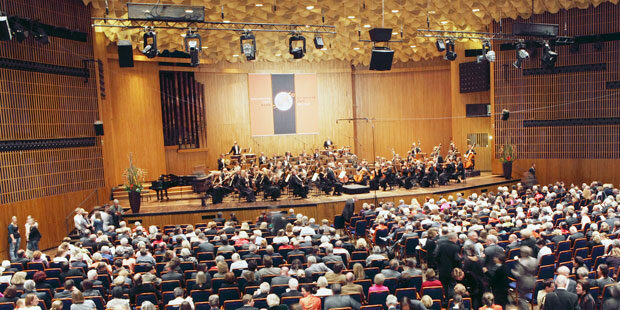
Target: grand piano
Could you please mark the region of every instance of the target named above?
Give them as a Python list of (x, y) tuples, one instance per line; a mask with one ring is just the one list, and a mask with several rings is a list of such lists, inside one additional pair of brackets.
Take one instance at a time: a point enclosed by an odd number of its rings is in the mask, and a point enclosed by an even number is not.
[(206, 193), (210, 186), (209, 178), (207, 176), (195, 175), (191, 175), (179, 176), (172, 174), (163, 174), (155, 181), (151, 182), (151, 189), (156, 190), (157, 200), (162, 201), (165, 195), (166, 199), (169, 200), (168, 193), (168, 189), (175, 187), (186, 186), (192, 186), (193, 191), (196, 193)]

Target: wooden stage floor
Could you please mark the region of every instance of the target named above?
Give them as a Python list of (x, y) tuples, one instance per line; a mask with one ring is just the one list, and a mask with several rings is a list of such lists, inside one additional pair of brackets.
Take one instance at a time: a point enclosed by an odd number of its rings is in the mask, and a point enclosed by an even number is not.
[[(307, 199), (296, 198), (285, 194), (277, 201), (263, 200), (261, 196), (257, 196), (257, 201), (250, 203), (238, 200), (236, 196), (230, 196), (225, 198), (223, 203), (215, 205), (211, 203), (211, 198), (207, 199), (207, 207), (202, 207), (198, 194), (189, 193), (176, 194), (167, 201), (157, 201), (153, 199), (142, 201), (140, 212), (136, 214), (127, 214), (129, 218), (141, 216), (160, 215), (175, 213), (184, 213), (226, 211), (249, 209), (258, 209), (291, 207), (309, 205), (336, 203), (342, 203), (353, 196), (362, 201), (368, 201), (375, 198), (373, 191), (366, 194), (333, 196), (311, 191)], [(478, 177), (469, 178), (463, 183), (451, 183), (447, 185), (428, 188), (416, 188), (408, 190), (399, 188), (387, 191), (377, 190), (376, 197), (380, 200), (398, 201), (402, 197), (408, 204), (412, 197), (419, 197), (418, 201), (425, 196), (454, 195), (459, 192), (468, 192), (486, 190), (494, 190), (498, 187), (517, 183), (519, 179), (506, 180), (505, 178), (487, 172)], [(128, 201), (121, 201), (122, 204), (128, 205)]]

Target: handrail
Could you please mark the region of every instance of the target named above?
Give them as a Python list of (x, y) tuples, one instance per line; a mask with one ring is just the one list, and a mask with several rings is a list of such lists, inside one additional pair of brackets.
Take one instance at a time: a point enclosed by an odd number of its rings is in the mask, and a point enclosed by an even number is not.
[(98, 193), (98, 188), (92, 191), (87, 197), (82, 200), (74, 210), (70, 212), (70, 213), (65, 219), (65, 223), (66, 233), (68, 237), (74, 228), (74, 223), (72, 223), (72, 218), (73, 218), (75, 214), (75, 210), (82, 207), (86, 202), (90, 200), (93, 195), (93, 194)]

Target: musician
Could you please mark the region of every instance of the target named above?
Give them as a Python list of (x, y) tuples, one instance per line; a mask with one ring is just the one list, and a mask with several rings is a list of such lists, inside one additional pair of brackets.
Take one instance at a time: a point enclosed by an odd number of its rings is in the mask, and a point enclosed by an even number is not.
[(331, 147), (333, 144), (331, 140), (330, 141), (329, 136), (324, 142), (324, 148), (327, 149), (331, 148)]
[(389, 160), (386, 165), (382, 168), (382, 176), (379, 182), (379, 186), (383, 188), (383, 191), (386, 191), (388, 186), (392, 189), (392, 184), (394, 183), (395, 175), (392, 166), (392, 164)]
[(292, 169), (291, 172), (291, 176), (289, 182), (289, 186), (293, 189), (293, 193), (295, 196), (299, 196), (302, 198), (307, 198), (308, 190), (309, 192), (308, 186), (304, 184), (303, 180), (299, 177), (297, 169)]
[(252, 202), (256, 201), (255, 196), (253, 189), (249, 186), (249, 180), (247, 174), (245, 170), (239, 170), (235, 176), (235, 180), (234, 181), (235, 187), (239, 192), (241, 198), (245, 197), (247, 202)]
[(241, 154), (241, 150), (238, 144), (237, 145), (237, 141), (234, 141), (234, 143), (230, 150), (228, 154), (239, 155)]
[(428, 187), (435, 184), (435, 183), (437, 179), (437, 172), (435, 167), (435, 163), (431, 160), (427, 165), (425, 173), (423, 178), (422, 179), (421, 186), (424, 187)]
[(218, 204), (222, 202), (224, 197), (233, 191), (233, 187), (229, 186), (231, 177), (226, 175), (227, 171), (225, 167), (221, 174), (216, 176), (214, 182), (214, 186), (211, 192), (213, 204)]
[(332, 187), (333, 189), (333, 195), (341, 195), (342, 187), (343, 186), (341, 182), (339, 182), (334, 171), (335, 165), (332, 161), (328, 165), (326, 172), (326, 191), (325, 189), (326, 194), (330, 194)]
[(536, 176), (536, 172), (535, 163), (532, 163), (532, 164), (528, 171), (535, 179)]
[(272, 200), (275, 201), (280, 197), (281, 193), (280, 187), (276, 186), (277, 182), (275, 174), (271, 171), (270, 171), (265, 168), (263, 170), (263, 176), (261, 180), (262, 184), (261, 185), (263, 189), (265, 199), (271, 197)]
[(440, 185), (444, 185), (449, 182), (450, 178), (451, 180), (454, 174), (455, 174), (456, 168), (454, 163), (449, 159), (448, 159), (445, 166), (442, 171), (439, 175), (438, 180), (438, 184)]
[(225, 154), (221, 154), (217, 161), (218, 169), (218, 170), (222, 171), (226, 166), (225, 159)]
[(418, 142), (417, 146), (416, 143), (412, 143), (412, 147), (410, 151), (414, 158), (418, 153), (421, 153), (421, 145), (419, 141)]
[(263, 152), (261, 152), (259, 157), (258, 158), (259, 165), (263, 165), (267, 163), (268, 158), (265, 156)]
[(465, 169), (474, 170), (475, 168), (475, 155), (477, 154), (475, 151), (475, 145), (468, 145), (468, 149), (464, 156), (466, 159), (466, 163), (463, 165), (467, 168)]
[(464, 165), (461, 158), (459, 157), (457, 157), (456, 171), (455, 172), (452, 178), (457, 180), (457, 183), (460, 183), (461, 181), (465, 181), (466, 175), (465, 177), (465, 172)]
[(377, 161), (374, 166), (374, 168), (370, 173), (369, 181), (369, 185), (371, 190), (375, 190), (379, 189), (379, 182), (382, 176), (382, 174), (379, 163)]

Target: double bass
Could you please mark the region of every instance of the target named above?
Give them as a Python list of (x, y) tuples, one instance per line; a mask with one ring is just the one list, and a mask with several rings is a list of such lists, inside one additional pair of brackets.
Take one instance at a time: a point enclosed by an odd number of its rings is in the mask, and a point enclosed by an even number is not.
[(464, 164), (464, 168), (467, 169), (473, 169), (475, 165), (475, 151), (474, 153), (475, 144), (468, 149), (468, 150), (465, 156)]

